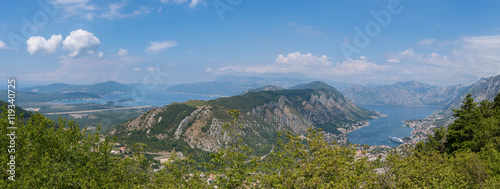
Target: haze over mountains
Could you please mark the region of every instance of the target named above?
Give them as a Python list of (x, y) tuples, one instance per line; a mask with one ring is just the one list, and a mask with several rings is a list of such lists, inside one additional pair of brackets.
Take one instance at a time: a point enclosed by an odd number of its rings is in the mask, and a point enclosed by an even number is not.
[(448, 105), (453, 100), (459, 96), (471, 86), (457, 85), (440, 87), (442, 86), (434, 86), (414, 81), (407, 82), (398, 82), (392, 85), (387, 85), (372, 87), (367, 87), (359, 85), (350, 86), (341, 92), (354, 102), (359, 104), (374, 105), (406, 106), (413, 107), (422, 107), (431, 106), (442, 107)]
[[(220, 76), (213, 81), (193, 83), (183, 84), (178, 84), (170, 87), (165, 91), (170, 92), (192, 94), (199, 94), (221, 96), (231, 96), (240, 94), (245, 91), (250, 89), (254, 89), (266, 86), (278, 86), (284, 88), (288, 88), (296, 85), (313, 81), (315, 79), (308, 79), (290, 78), (286, 77), (282, 78), (271, 78), (255, 77), (237, 76), (228, 75), (224, 76)], [(340, 82), (330, 81), (326, 81), (324, 82), (338, 89), (343, 89), (353, 84)]]
[[(350, 100), (357, 104), (372, 105), (406, 106), (409, 107), (446, 107), (453, 101), (457, 101), (467, 91), (472, 87), (463, 85), (443, 86), (430, 85), (414, 81), (401, 82), (397, 82), (391, 85), (360, 85), (330, 81), (326, 81), (326, 83), (337, 89)], [(217, 97), (238, 95), (246, 92), (266, 90), (277, 90), (289, 88), (293, 86), (309, 82), (305, 79), (285, 78), (269, 78), (255, 77), (233, 76), (221, 76), (213, 81), (194, 83), (180, 84), (169, 86), (163, 86), (155, 90), (173, 93), (188, 95), (197, 95)], [(61, 100), (100, 98), (108, 95), (119, 94), (127, 94), (130, 96), (132, 89), (142, 84), (123, 84), (113, 81), (109, 81), (90, 85), (72, 85), (59, 83), (45, 86), (39, 86), (20, 89), (20, 101), (27, 100), (37, 102)], [(474, 89), (470, 92), (478, 91)]]

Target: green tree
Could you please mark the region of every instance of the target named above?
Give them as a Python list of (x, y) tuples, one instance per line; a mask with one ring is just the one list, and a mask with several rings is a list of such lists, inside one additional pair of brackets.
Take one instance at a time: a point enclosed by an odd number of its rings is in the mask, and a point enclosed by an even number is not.
[(472, 139), (474, 127), (478, 124), (479, 119), (480, 115), (476, 111), (477, 107), (477, 103), (474, 103), (474, 100), (469, 93), (462, 102), (463, 102), (461, 109), (453, 110), (455, 112), (454, 116), (457, 118), (454, 123), (449, 126), (447, 135), (446, 136), (447, 140), (446, 147), (448, 152), (452, 152), (456, 150), (464, 147), (468, 141)]
[[(97, 132), (91, 133), (84, 131), (80, 131), (77, 122), (60, 119), (55, 122), (38, 113), (33, 115), (24, 125), (19, 119), (16, 123), (16, 128), (15, 154), (8, 153), (6, 147), (10, 140), (6, 137), (0, 137), (0, 164), (2, 170), (6, 170), (10, 155), (15, 155), (16, 169), (16, 182), (10, 181), (6, 172), (1, 171), (0, 188), (124, 188), (128, 188), (145, 183), (148, 179), (147, 167), (138, 156), (132, 158), (122, 159), (110, 155), (112, 140), (108, 138), (104, 138), (99, 135), (100, 126)], [(6, 110), (0, 116), (0, 136), (6, 136), (7, 120)]]

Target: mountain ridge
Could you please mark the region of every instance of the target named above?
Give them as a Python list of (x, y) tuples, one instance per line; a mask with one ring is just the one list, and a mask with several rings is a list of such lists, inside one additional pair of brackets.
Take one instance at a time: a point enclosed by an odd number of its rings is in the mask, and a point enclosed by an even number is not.
[(310, 89), (292, 89), (284, 90), (251, 92), (246, 94), (220, 98), (208, 101), (193, 100), (183, 103), (176, 103), (160, 108), (156, 108), (141, 116), (116, 127), (108, 133), (121, 138), (126, 143), (139, 142), (149, 144), (151, 150), (170, 150), (178, 146), (187, 146), (213, 152), (223, 148), (230, 137), (221, 133), (223, 125), (231, 120), (231, 116), (228, 111), (234, 109), (241, 111), (238, 123), (243, 127), (237, 131), (244, 137), (244, 143), (252, 147), (257, 152), (268, 152), (276, 138), (277, 131), (290, 131), (297, 134), (305, 134), (309, 128), (321, 128), (330, 138), (340, 138), (345, 137), (345, 132), (366, 124), (366, 120), (374, 118), (378, 113), (367, 110), (358, 107), (334, 88), (325, 84), (315, 83), (325, 86), (324, 88)]
[(359, 85), (355, 85), (342, 90), (342, 93), (354, 102), (359, 104), (370, 105), (385, 105), (396, 106), (419, 107), (445, 107), (460, 95), (467, 90), (469, 86), (460, 85), (446, 86), (435, 86), (413, 81), (409, 81), (407, 82), (397, 82), (391, 85), (376, 86), (372, 88)]

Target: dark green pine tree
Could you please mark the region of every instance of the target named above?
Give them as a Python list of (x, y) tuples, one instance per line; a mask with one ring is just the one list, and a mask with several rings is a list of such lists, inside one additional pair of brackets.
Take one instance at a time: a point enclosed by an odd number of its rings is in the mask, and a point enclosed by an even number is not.
[[(499, 116), (500, 115), (500, 94), (499, 92), (493, 101), (493, 109), (494, 109), (497, 116)], [(497, 117), (499, 118), (500, 118), (500, 117)]]
[(452, 152), (465, 147), (466, 143), (471, 140), (474, 134), (474, 128), (478, 123), (480, 119), (477, 109), (477, 103), (474, 103), (474, 100), (469, 93), (463, 101), (462, 100), (463, 104), (460, 109), (456, 110), (456, 109), (452, 110), (456, 113), (453, 115), (457, 118), (454, 123), (449, 126), (447, 135), (446, 136), (447, 139), (446, 148), (448, 152)]

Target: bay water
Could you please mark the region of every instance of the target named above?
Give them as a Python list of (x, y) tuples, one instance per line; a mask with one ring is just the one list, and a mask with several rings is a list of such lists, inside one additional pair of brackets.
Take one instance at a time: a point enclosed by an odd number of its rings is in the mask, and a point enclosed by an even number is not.
[(404, 120), (415, 119), (422, 119), (432, 115), (434, 111), (441, 109), (437, 107), (408, 107), (384, 106), (362, 105), (357, 105), (363, 108), (370, 110), (374, 110), (387, 115), (387, 117), (380, 117), (377, 119), (373, 119), (369, 121), (369, 126), (363, 127), (348, 134), (348, 139), (350, 143), (357, 144), (380, 145), (386, 145), (392, 147), (398, 146), (399, 144), (394, 142), (389, 139), (389, 136), (393, 136), (401, 138), (406, 137), (410, 137), (413, 129), (409, 127), (404, 127)]

